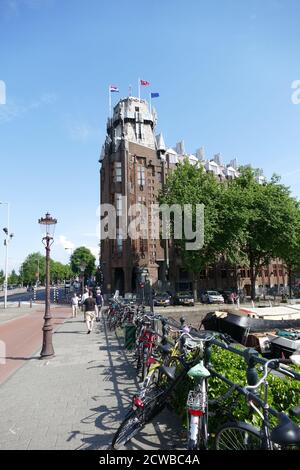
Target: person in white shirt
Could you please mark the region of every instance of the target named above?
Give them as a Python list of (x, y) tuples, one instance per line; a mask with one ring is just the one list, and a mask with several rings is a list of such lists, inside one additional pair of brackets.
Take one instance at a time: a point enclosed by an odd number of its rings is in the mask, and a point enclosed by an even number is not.
[(71, 300), (72, 310), (72, 317), (76, 317), (77, 315), (78, 309), (79, 299), (75, 291)]
[(88, 287), (85, 287), (85, 291), (82, 296), (81, 298), (81, 302), (80, 302), (83, 313), (85, 316), (85, 301), (88, 297), (89, 299), (89, 291)]

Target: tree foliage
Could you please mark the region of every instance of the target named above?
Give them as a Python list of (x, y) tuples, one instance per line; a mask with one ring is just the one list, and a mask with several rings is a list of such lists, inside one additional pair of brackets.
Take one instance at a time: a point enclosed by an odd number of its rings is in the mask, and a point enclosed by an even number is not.
[(76, 274), (81, 274), (81, 270), (80, 267), (82, 264), (86, 267), (85, 268), (84, 272), (85, 276), (90, 276), (95, 273), (95, 263), (96, 259), (88, 248), (81, 246), (83, 247), (78, 247), (73, 253), (71, 256), (71, 261), (70, 259), (71, 267), (72, 271)]
[(270, 181), (262, 184), (258, 182), (257, 175), (252, 168), (240, 168), (240, 177), (220, 183), (214, 175), (206, 172), (201, 165), (192, 165), (186, 160), (168, 177), (165, 187), (160, 196), (160, 203), (175, 204), (204, 204), (204, 246), (198, 251), (189, 251), (185, 249), (185, 238), (174, 242), (180, 247), (184, 266), (195, 275), (211, 263), (220, 259), (221, 255), (234, 266), (246, 266), (250, 268), (251, 282), (251, 297), (255, 298), (255, 284), (257, 276), (261, 267), (268, 265), (271, 259), (281, 258), (293, 269), (300, 264), (300, 214), (298, 201), (292, 197), (288, 188), (280, 183), (280, 178), (274, 175)]
[(8, 284), (11, 285), (15, 285), (19, 284), (20, 278), (20, 276), (16, 274), (15, 270), (12, 270), (12, 271), (8, 277)]
[(269, 264), (272, 259), (282, 257), (286, 251), (286, 246), (290, 247), (290, 254), (294, 259), (296, 255), (295, 246), (299, 215), (299, 204), (290, 194), (289, 189), (280, 183), (279, 177), (275, 176), (268, 182), (261, 184), (257, 181), (253, 170), (249, 168), (241, 168), (241, 175), (224, 188), (227, 203), (224, 208), (226, 213), (227, 224), (223, 227), (225, 233), (233, 226), (236, 233), (232, 244), (227, 246), (226, 254), (232, 261), (249, 266), (251, 281), (251, 298), (255, 299), (255, 284), (260, 268)]
[[(40, 253), (33, 253), (28, 256), (22, 264), (20, 270), (20, 278), (24, 284), (35, 284), (39, 278), (40, 283), (45, 283), (45, 278), (46, 258)], [(65, 279), (68, 279), (73, 276), (73, 274), (70, 265), (65, 265), (59, 262), (50, 259), (50, 281), (53, 282), (61, 281)]]
[(45, 256), (38, 252), (34, 252), (36, 253), (29, 254), (24, 261), (21, 266), (20, 270), (20, 274), (23, 284), (33, 284), (39, 279), (43, 284), (45, 280)]

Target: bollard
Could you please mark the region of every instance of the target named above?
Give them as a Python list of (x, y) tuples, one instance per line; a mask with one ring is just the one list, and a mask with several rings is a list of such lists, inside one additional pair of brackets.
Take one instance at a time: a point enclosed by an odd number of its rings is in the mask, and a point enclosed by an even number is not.
[(18, 304), (18, 308), (22, 307), (21, 306), (21, 301), (19, 301)]
[(30, 308), (32, 308), (32, 299), (30, 299)]

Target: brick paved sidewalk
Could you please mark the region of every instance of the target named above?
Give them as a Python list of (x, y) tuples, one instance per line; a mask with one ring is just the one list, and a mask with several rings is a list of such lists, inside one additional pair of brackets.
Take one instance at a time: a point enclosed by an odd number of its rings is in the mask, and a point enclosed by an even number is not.
[[(0, 386), (0, 449), (105, 449), (110, 443), (113, 435), (126, 411), (137, 386), (134, 367), (130, 363), (130, 355), (123, 349), (122, 338), (116, 337), (115, 333), (107, 333), (102, 322), (97, 324), (95, 330), (91, 335), (87, 335), (84, 323), (81, 317), (67, 319), (53, 335), (53, 340), (56, 356), (47, 362), (38, 359), (39, 351), (22, 367)], [(127, 447), (133, 449), (166, 449), (170, 448), (183, 449), (183, 443), (180, 439), (180, 427), (176, 419), (166, 411), (159, 416), (153, 424), (149, 424)]]

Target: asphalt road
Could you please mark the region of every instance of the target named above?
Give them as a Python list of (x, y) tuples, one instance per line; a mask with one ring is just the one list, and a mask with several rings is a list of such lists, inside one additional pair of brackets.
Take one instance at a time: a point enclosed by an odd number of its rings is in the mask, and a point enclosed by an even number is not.
[[(33, 291), (28, 292), (25, 290), (21, 291), (17, 289), (15, 294), (14, 291), (8, 291), (8, 302), (29, 302), (30, 300), (34, 300), (33, 297)], [(36, 300), (39, 301), (45, 301), (45, 288), (39, 288), (36, 292)], [(58, 297), (60, 300), (65, 299), (65, 293), (64, 288), (59, 288), (58, 291)], [(51, 288), (50, 292), (51, 302), (53, 302), (53, 298), (54, 294), (53, 292), (53, 288)], [(4, 295), (5, 294), (1, 293), (0, 298), (0, 303), (4, 302)]]

